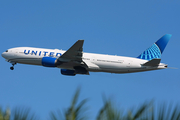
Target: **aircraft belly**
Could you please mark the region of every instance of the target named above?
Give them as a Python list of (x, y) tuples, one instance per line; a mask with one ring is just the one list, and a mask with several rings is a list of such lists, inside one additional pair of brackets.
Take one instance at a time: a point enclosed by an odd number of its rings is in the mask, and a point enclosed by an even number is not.
[(17, 55), (19, 56), (15, 55), (12, 59), (9, 60), (12, 61), (13, 61), (17, 63), (27, 64), (36, 65), (42, 65), (41, 62), (42, 60), (43, 59), (37, 56), (25, 55), (27, 56), (21, 55)]
[(30, 59), (27, 58), (25, 59), (17, 59), (18, 62), (17, 63), (27, 64), (36, 65), (42, 65), (41, 61), (43, 61), (41, 59), (37, 58), (28, 58)]
[(128, 71), (129, 67), (128, 68), (125, 64), (121, 63), (107, 63), (109, 64), (105, 63), (98, 63), (97, 65), (99, 66), (99, 70), (96, 71), (105, 72), (110, 72), (110, 73), (114, 72), (118, 72), (118, 73), (122, 71)]
[(147, 69), (142, 68), (140, 64), (135, 63), (131, 62), (117, 63), (105, 63), (99, 62), (95, 64), (99, 66), (99, 69), (97, 70), (92, 70), (90, 69), (89, 71), (98, 72), (102, 72), (117, 73), (125, 73), (134, 72), (143, 71)]

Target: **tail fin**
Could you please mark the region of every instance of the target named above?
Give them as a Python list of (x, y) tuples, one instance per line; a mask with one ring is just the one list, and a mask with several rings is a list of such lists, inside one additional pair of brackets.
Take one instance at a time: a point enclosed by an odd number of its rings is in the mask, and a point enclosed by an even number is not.
[(137, 57), (138, 58), (140, 59), (151, 60), (155, 58), (161, 58), (161, 54), (162, 54), (164, 50), (172, 35), (170, 34), (166, 34), (162, 37), (150, 47)]

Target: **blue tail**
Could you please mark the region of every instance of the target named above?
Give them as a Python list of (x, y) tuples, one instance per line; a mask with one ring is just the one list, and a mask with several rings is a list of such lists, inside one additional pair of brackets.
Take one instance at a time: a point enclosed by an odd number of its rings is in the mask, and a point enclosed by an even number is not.
[(147, 60), (151, 60), (155, 58), (161, 58), (161, 54), (162, 54), (164, 50), (172, 35), (171, 34), (167, 34), (162, 37), (150, 47), (137, 57), (138, 58)]

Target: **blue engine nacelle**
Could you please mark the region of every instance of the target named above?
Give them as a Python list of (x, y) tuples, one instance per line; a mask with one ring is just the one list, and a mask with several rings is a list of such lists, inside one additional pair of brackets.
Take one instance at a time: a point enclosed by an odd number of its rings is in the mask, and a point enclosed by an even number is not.
[(61, 74), (71, 76), (75, 76), (76, 74), (75, 75), (75, 70), (62, 69), (61, 70)]
[(46, 67), (56, 67), (56, 59), (58, 58), (48, 57), (43, 57), (42, 60), (42, 65)]

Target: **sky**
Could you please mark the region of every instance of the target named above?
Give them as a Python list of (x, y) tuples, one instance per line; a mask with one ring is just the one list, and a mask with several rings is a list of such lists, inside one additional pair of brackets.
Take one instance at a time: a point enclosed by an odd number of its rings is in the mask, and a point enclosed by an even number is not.
[(36, 113), (41, 119), (45, 120), (49, 118), (50, 111), (55, 111), (59, 109), (63, 111), (70, 106), (71, 101), (76, 89), (80, 86), (81, 90), (79, 102), (88, 97), (87, 107), (89, 108), (88, 113), (90, 119), (95, 119), (100, 109), (103, 105), (103, 95), (114, 100), (118, 108), (131, 108), (144, 103), (146, 101), (154, 100), (158, 103), (167, 102), (171, 102), (176, 104), (180, 104), (180, 98), (179, 93), (180, 89), (180, 66), (179, 61), (180, 57), (179, 53), (180, 49), (179, 33), (180, 29), (180, 1), (176, 0), (135, 0), (131, 0), (127, 1), (123, 0), (92, 0), (88, 1), (82, 0), (58, 0), (48, 1), (50, 0), (26, 1), (22, 0), (10, 1), (0, 0), (0, 52), (3, 52), (10, 48), (17, 47), (32, 47), (56, 49), (61, 49), (66, 50), (72, 46), (78, 39), (84, 39), (83, 51), (85, 52), (125, 56), (136, 57), (149, 47), (156, 41), (165, 34), (173, 34), (163, 54), (161, 62), (168, 64), (169, 67), (174, 67), (179, 69), (168, 69), (153, 71), (125, 74), (96, 73), (92, 72), (88, 75), (77, 75), (73, 77), (61, 75), (59, 68), (49, 68), (40, 66), (19, 64), (15, 65), (15, 69), (12, 71), (10, 70), (11, 64), (5, 61), (4, 57), (0, 57), (0, 105), (4, 108), (9, 107), (12, 109), (17, 106), (21, 106), (30, 107), (32, 111)]

